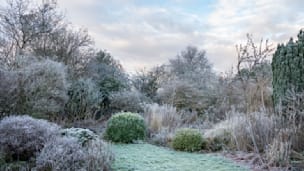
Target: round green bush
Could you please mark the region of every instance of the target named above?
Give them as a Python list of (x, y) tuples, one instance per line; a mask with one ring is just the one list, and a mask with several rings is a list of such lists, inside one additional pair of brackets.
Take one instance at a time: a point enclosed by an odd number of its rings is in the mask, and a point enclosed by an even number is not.
[(203, 144), (203, 138), (199, 131), (200, 130), (194, 129), (184, 128), (178, 130), (173, 138), (172, 145), (172, 146), (175, 150), (192, 152), (197, 151), (201, 149)]
[(144, 120), (144, 118), (138, 114), (128, 112), (126, 113), (118, 113), (112, 116), (108, 122), (107, 127), (105, 133), (105, 138), (113, 142), (128, 143), (130, 143), (136, 140), (144, 140), (146, 135), (146, 126)]

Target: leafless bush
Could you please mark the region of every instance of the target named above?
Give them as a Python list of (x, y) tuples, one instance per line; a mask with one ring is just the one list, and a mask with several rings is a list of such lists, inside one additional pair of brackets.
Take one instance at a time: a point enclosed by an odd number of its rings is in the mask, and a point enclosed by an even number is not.
[(59, 126), (44, 120), (34, 119), (28, 116), (9, 116), (0, 121), (0, 148), (2, 152), (4, 152), (6, 160), (10, 161), (15, 160), (28, 160), (32, 157), (35, 157), (36, 153), (40, 151), (43, 147), (45, 143), (55, 135), (59, 133)]

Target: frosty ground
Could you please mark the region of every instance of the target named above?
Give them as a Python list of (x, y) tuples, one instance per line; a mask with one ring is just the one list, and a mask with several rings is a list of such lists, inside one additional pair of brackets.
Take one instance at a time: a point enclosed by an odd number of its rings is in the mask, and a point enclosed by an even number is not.
[(213, 154), (204, 154), (194, 153), (178, 152), (161, 147), (156, 146), (148, 144), (121, 144), (112, 146), (115, 154), (115, 161), (113, 165), (113, 170), (118, 171), (177, 171), (241, 171), (245, 171), (249, 170), (242, 166), (238, 166), (238, 165), (220, 156)]

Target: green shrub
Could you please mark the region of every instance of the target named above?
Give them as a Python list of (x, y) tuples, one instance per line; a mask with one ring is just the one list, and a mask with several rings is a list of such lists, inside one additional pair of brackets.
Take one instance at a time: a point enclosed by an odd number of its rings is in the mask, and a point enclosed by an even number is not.
[(191, 152), (200, 150), (204, 144), (203, 138), (199, 131), (200, 130), (195, 129), (183, 128), (184, 129), (179, 129), (176, 133), (173, 139), (172, 146), (175, 150), (186, 151), (187, 151)]
[(126, 113), (118, 113), (112, 116), (108, 122), (105, 134), (106, 139), (115, 142), (130, 143), (136, 140), (144, 140), (144, 139), (146, 135), (146, 125), (145, 125), (143, 117), (138, 114), (128, 112)]

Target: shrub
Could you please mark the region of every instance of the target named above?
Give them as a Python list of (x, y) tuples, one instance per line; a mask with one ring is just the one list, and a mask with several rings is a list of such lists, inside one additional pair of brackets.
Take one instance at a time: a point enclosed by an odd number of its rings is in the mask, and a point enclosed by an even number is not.
[(93, 132), (92, 131), (88, 129), (78, 128), (68, 128), (61, 131), (61, 135), (68, 137), (73, 137), (77, 139), (79, 143), (81, 143), (83, 145), (87, 144), (89, 141), (96, 140), (98, 139), (98, 135)]
[(146, 134), (146, 125), (145, 125), (143, 117), (137, 114), (133, 113), (119, 113), (114, 115), (113, 115), (108, 122), (105, 134), (106, 138), (114, 142), (130, 143), (133, 141), (138, 140), (142, 140), (145, 138)]
[(44, 118), (52, 114), (57, 114), (62, 111), (63, 111), (64, 105), (68, 99), (67, 94), (66, 72), (66, 68), (63, 64), (50, 60), (44, 60), (38, 61), (37, 59), (33, 60), (31, 58), (33, 57), (23, 57), (27, 62), (23, 64), (20, 64), (18, 69), (14, 70), (0, 70), (0, 112), (8, 114), (22, 114), (26, 113)]
[(17, 160), (28, 161), (31, 157), (35, 157), (36, 153), (40, 151), (43, 147), (45, 143), (55, 135), (59, 133), (59, 126), (56, 125), (47, 121), (38, 119), (34, 119), (28, 116), (12, 116), (6, 117), (0, 121), (0, 148), (5, 157), (5, 161), (13, 161)]
[(216, 136), (211, 138), (205, 138), (207, 139), (206, 148), (207, 150), (212, 151), (219, 151), (229, 147), (230, 145), (231, 147), (231, 136), (229, 132), (224, 132), (224, 135), (220, 136)]
[(95, 170), (105, 171), (110, 170), (110, 166), (113, 159), (113, 155), (110, 150), (107, 144), (100, 140), (96, 140), (90, 141), (87, 145), (83, 146), (79, 142), (77, 138), (71, 137), (58, 137), (53, 140), (48, 142), (42, 150), (37, 158), (36, 162), (36, 166), (38, 171), (52, 170), (69, 170), (92, 171), (97, 171)]
[(175, 150), (185, 151), (194, 152), (192, 151), (197, 151), (201, 149), (203, 144), (203, 139), (201, 133), (196, 129), (183, 128), (178, 130), (177, 131), (173, 139), (172, 146)]
[(137, 91), (124, 91), (120, 92), (117, 92), (110, 95), (110, 108), (112, 111), (110, 112), (115, 112), (126, 111), (139, 113), (137, 112), (143, 112), (143, 109), (142, 105), (143, 103), (148, 101), (147, 97), (144, 96), (144, 95)]
[(164, 85), (158, 90), (157, 97), (161, 103), (171, 104), (179, 110), (190, 110), (195, 111), (201, 114), (205, 108), (206, 108), (208, 103), (203, 101), (206, 100), (206, 99), (202, 91), (200, 90), (192, 84), (189, 83), (183, 80), (174, 80)]
[(20, 70), (23, 78), (21, 87), (24, 91), (24, 94), (26, 98), (25, 104), (28, 106), (24, 112), (34, 114), (38, 114), (43, 116), (43, 117), (52, 115), (57, 114), (64, 110), (64, 104), (68, 101), (67, 91), (66, 74), (66, 70), (65, 66), (61, 63), (56, 62), (51, 60), (42, 60), (44, 61), (35, 62), (25, 67)]
[(231, 133), (230, 124), (232, 123), (228, 122), (231, 120), (225, 120), (221, 122), (218, 122), (220, 123), (214, 125), (213, 128), (209, 129), (205, 131), (203, 136), (207, 139), (207, 144), (206, 146), (207, 150), (212, 151), (219, 151), (224, 149), (225, 148), (233, 148), (235, 147)]
[(18, 102), (17, 98), (21, 98), (21, 96), (19, 96), (20, 92), (18, 81), (20, 78), (20, 77), (16, 72), (8, 71), (0, 69), (0, 118), (2, 117), (1, 115), (6, 114), (10, 114), (13, 112), (18, 112), (15, 110), (19, 109), (20, 111), (21, 107), (19, 105), (17, 108)]
[(94, 109), (98, 109), (98, 107), (102, 101), (102, 96), (98, 88), (94, 82), (90, 79), (83, 79), (81, 78), (71, 83), (68, 92), (69, 99), (65, 106), (65, 111), (68, 115), (69, 120), (81, 120), (89, 118), (93, 118), (92, 113), (94, 113)]

